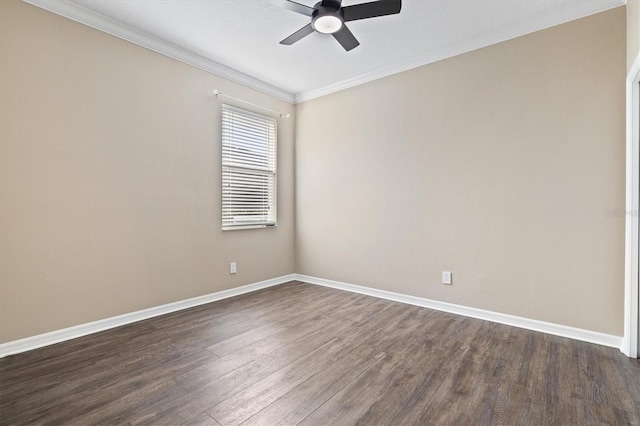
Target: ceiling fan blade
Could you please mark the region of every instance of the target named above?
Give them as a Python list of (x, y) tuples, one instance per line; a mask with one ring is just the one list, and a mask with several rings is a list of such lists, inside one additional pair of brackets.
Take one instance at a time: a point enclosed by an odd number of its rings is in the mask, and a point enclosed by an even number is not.
[(342, 7), (341, 10), (345, 23), (346, 22), (375, 17), (400, 13), (402, 1), (400, 0), (379, 0), (371, 2)]
[(299, 3), (289, 0), (287, 0), (283, 2), (283, 6), (288, 9), (295, 12), (311, 17), (315, 9)]
[(341, 30), (333, 34), (334, 38), (339, 42), (346, 51), (349, 51), (356, 47), (360, 44), (348, 28), (344, 24)]
[(310, 23), (304, 27), (289, 36), (281, 41), (280, 40), (280, 44), (287, 45), (291, 45), (305, 37), (310, 34), (314, 32), (314, 30)]

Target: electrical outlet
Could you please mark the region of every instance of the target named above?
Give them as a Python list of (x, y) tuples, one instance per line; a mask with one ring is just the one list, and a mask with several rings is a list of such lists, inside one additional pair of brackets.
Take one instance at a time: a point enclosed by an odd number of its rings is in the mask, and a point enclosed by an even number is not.
[(442, 271), (442, 283), (448, 285), (452, 285), (452, 273), (448, 271)]
[(232, 262), (229, 264), (230, 268), (230, 274), (235, 274), (237, 271), (237, 267), (236, 262)]

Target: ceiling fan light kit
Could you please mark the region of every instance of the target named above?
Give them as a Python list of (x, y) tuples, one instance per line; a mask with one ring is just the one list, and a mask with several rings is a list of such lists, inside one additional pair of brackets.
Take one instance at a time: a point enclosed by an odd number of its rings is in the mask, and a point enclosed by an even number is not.
[(349, 51), (358, 46), (359, 42), (344, 23), (351, 21), (395, 14), (399, 13), (401, 9), (401, 0), (381, 0), (342, 7), (341, 0), (322, 0), (311, 7), (289, 0), (285, 0), (284, 6), (290, 10), (311, 17), (311, 22), (279, 43), (285, 45), (291, 45), (315, 31), (324, 34), (332, 34), (345, 50)]
[(343, 22), (339, 14), (327, 14), (316, 16), (312, 21), (312, 27), (318, 32), (325, 34), (332, 34), (340, 30), (343, 26)]

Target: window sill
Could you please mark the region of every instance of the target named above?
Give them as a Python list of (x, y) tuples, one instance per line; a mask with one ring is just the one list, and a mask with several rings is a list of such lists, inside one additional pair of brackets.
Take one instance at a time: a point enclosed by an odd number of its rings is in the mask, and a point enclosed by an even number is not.
[(253, 225), (248, 225), (228, 226), (224, 226), (222, 227), (222, 231), (246, 230), (249, 229), (271, 228), (276, 228), (278, 224), (251, 224)]

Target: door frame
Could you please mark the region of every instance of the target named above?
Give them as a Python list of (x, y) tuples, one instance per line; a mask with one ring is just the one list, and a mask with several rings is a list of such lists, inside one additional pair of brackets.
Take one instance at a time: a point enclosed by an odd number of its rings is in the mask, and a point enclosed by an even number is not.
[(639, 351), (638, 343), (639, 339), (639, 269), (639, 221), (638, 214), (639, 210), (640, 186), (639, 173), (640, 161), (640, 55), (639, 53), (629, 71), (626, 81), (626, 192), (625, 237), (625, 279), (624, 334), (621, 351), (630, 357), (637, 358)]

